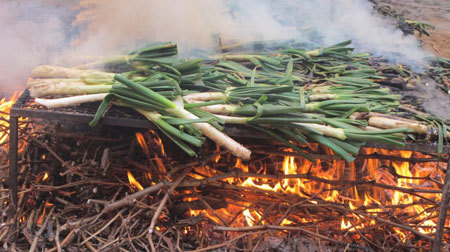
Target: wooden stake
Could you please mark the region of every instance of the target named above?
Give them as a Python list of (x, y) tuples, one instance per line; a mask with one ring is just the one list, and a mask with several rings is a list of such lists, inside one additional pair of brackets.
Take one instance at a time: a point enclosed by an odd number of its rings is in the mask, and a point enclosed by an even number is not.
[(443, 189), (438, 221), (435, 236), (433, 242), (433, 246), (432, 251), (435, 252), (440, 252), (441, 250), (442, 240), (444, 228), (446, 220), (448, 207), (450, 200), (450, 192), (449, 194), (450, 188), (450, 159), (447, 164), (447, 168), (445, 180)]

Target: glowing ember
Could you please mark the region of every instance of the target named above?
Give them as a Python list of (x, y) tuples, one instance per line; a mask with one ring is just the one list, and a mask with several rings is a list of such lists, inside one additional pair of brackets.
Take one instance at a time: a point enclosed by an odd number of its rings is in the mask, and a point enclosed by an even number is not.
[(137, 181), (129, 170), (127, 170), (127, 174), (129, 182), (132, 186), (133, 188), (137, 188), (138, 190), (142, 190), (144, 189), (142, 185)]
[(341, 230), (345, 230), (350, 229), (347, 231), (353, 232), (351, 231), (356, 231), (354, 227), (352, 227), (352, 223), (351, 225), (350, 221), (348, 221), (343, 218), (342, 217), (341, 224)]
[(43, 175), (42, 181), (44, 181), (48, 179), (49, 177), (48, 172), (45, 172), (44, 177)]
[(288, 226), (296, 223), (294, 223), (294, 222), (287, 219), (283, 219), (283, 220), (280, 224), (280, 226)]
[(49, 201), (48, 199), (45, 203), (45, 207), (49, 207), (54, 206), (54, 204), (50, 202)]

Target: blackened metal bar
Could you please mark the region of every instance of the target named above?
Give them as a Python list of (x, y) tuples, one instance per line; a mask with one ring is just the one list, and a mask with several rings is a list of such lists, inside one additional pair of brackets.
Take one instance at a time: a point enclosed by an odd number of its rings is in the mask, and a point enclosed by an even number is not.
[(447, 168), (445, 180), (443, 189), (442, 193), (441, 202), (438, 221), (434, 238), (432, 251), (435, 252), (440, 252), (441, 250), (443, 233), (447, 215), (448, 207), (450, 200), (450, 159), (447, 164)]
[(18, 187), (17, 183), (18, 177), (18, 117), (14, 116), (10, 116), (10, 121), (9, 146), (9, 177), (8, 181), (10, 192), (10, 202), (12, 202), (12, 210), (11, 214), (13, 215), (16, 213), (18, 201)]

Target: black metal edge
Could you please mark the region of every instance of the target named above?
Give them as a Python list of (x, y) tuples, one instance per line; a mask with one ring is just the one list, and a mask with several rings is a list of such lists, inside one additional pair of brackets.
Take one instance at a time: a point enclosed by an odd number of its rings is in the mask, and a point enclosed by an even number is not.
[[(63, 123), (88, 124), (94, 117), (94, 114), (78, 113), (76, 111), (72, 112), (63, 112), (56, 110), (45, 110), (24, 108), (18, 107), (24, 104), (30, 98), (28, 89), (27, 91), (26, 89), (11, 108), (10, 112), (10, 116), (15, 117), (40, 118), (46, 120), (53, 121), (57, 121)], [(144, 119), (140, 119), (119, 117), (113, 117), (106, 115), (99, 123), (103, 125), (116, 126), (130, 127), (135, 128), (146, 128), (155, 129), (154, 124), (149, 121)]]
[[(372, 142), (368, 143), (366, 143), (363, 147), (375, 148), (377, 149), (398, 150), (413, 151), (422, 153), (427, 154), (436, 154), (437, 152), (437, 144), (431, 143), (424, 143), (418, 142), (414, 143), (410, 143), (406, 142), (405, 147), (399, 147), (383, 144)], [(449, 146), (448, 144), (443, 146), (443, 153), (450, 153), (450, 144)]]
[[(64, 112), (52, 111), (47, 111), (27, 109), (15, 109), (11, 108), (11, 116), (21, 117), (36, 118), (40, 118), (45, 120), (62, 122), (63, 123), (67, 122), (79, 124), (87, 124), (95, 117), (93, 115), (74, 113), (69, 114)], [(100, 124), (112, 126), (119, 126), (137, 128), (156, 128), (150, 121), (128, 118), (110, 117), (106, 116), (100, 120)]]

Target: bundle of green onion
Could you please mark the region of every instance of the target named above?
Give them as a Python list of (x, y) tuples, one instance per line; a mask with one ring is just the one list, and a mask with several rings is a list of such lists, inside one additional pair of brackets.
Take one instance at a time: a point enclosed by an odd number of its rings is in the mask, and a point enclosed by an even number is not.
[[(350, 41), (328, 47), (309, 50), (302, 48), (286, 48), (263, 52), (215, 55), (211, 57), (219, 60), (204, 64), (201, 59), (181, 59), (174, 57), (177, 51), (174, 44), (156, 45), (121, 56), (82, 66), (95, 68), (101, 64), (114, 65), (120, 74), (98, 71), (47, 66), (41, 66), (34, 69), (29, 84), (30, 93), (38, 103), (48, 107), (69, 106), (91, 101), (102, 101), (91, 127), (96, 125), (110, 104), (130, 107), (142, 114), (189, 155), (195, 155), (195, 147), (201, 146), (206, 137), (230, 150), (234, 155), (243, 159), (250, 159), (251, 152), (221, 131), (224, 124), (241, 124), (261, 132), (285, 144), (310, 159), (297, 145), (313, 141), (327, 146), (347, 161), (353, 161), (361, 146), (369, 141), (402, 146), (407, 132), (416, 129), (407, 125), (400, 127), (389, 126), (385, 129), (370, 127), (367, 119), (349, 119), (356, 112), (374, 112), (386, 114), (399, 106), (400, 96), (391, 94), (389, 88), (383, 88), (376, 82), (382, 79), (370, 65), (366, 54), (353, 54), (353, 49), (348, 47)], [(46, 96), (72, 96), (58, 99), (41, 99)]]

